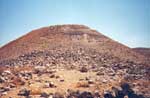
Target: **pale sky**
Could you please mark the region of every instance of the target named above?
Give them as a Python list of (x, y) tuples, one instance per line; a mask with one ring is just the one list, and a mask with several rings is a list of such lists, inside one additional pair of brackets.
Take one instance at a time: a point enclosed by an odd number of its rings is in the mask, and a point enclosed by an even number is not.
[(150, 47), (150, 0), (0, 0), (0, 46), (2, 46), (15, 39), (25, 34), (34, 29), (37, 29), (46, 26), (61, 24), (81, 24), (89, 26), (89, 27), (97, 30), (103, 34), (117, 41), (130, 47)]

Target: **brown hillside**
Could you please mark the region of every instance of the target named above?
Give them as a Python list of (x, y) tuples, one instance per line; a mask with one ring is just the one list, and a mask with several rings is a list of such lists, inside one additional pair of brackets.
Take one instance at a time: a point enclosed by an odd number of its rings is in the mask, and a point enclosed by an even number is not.
[(150, 48), (133, 48), (134, 52), (135, 50), (136, 52), (141, 54), (147, 57), (148, 58), (150, 58)]
[(26, 35), (0, 48), (0, 98), (150, 98), (150, 85), (149, 87), (150, 79), (150, 67), (148, 62), (145, 56), (141, 54), (136, 52), (130, 48), (119, 43), (103, 35), (97, 31), (93, 30), (88, 27), (81, 25), (58, 25), (54, 26), (46, 27), (32, 31)]
[(13, 41), (6, 45), (0, 48), (0, 60), (6, 60), (8, 59), (17, 57), (23, 54), (26, 54), (36, 50), (36, 51), (43, 50), (49, 50), (52, 48), (60, 46), (68, 48), (70, 48), (77, 45), (78, 46), (91, 48), (101, 53), (105, 53), (118, 57), (122, 59), (128, 59), (132, 61), (144, 62), (144, 58), (142, 55), (138, 54), (133, 51), (128, 47), (121, 44), (115, 41), (114, 41), (98, 32), (87, 27), (82, 25), (57, 25), (55, 26), (45, 27), (40, 29), (34, 30), (30, 32), (22, 37), (14, 41)]

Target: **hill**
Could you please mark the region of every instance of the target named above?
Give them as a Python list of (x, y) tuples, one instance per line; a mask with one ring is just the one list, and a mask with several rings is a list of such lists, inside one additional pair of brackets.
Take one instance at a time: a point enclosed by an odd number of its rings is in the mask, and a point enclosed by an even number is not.
[(134, 52), (135, 50), (136, 52), (141, 54), (149, 58), (150, 58), (150, 48), (133, 48)]
[(20, 98), (21, 96), (32, 97), (38, 96), (37, 98), (41, 96), (45, 96), (55, 98), (64, 98), (62, 97), (71, 98), (73, 97), (78, 98), (100, 98), (97, 96), (103, 96), (106, 98), (122, 98), (127, 95), (130, 98), (141, 98), (145, 97), (148, 98), (150, 93), (150, 87), (146, 85), (150, 82), (150, 77), (149, 68), (150, 70), (149, 62), (145, 56), (141, 54), (136, 52), (130, 48), (122, 44), (111, 39), (97, 31), (83, 25), (71, 25), (58, 25), (46, 27), (34, 30), (23, 36), (0, 48), (0, 94), (3, 98), (7, 98), (12, 95), (15, 98)]

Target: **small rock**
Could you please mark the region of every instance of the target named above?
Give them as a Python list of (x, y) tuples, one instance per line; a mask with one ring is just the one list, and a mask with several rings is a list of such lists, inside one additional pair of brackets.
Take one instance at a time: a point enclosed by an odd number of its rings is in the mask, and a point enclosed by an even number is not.
[(7, 92), (3, 92), (2, 95), (7, 95), (8, 93)]
[(60, 78), (60, 76), (56, 75), (58, 76), (55, 76), (56, 79)]
[(29, 96), (30, 94), (30, 90), (24, 89), (23, 89), (19, 91), (18, 95), (21, 96)]
[(83, 92), (82, 92), (78, 98), (94, 98), (90, 92), (85, 92), (87, 91)]
[(3, 83), (5, 81), (3, 77), (0, 77), (0, 83)]
[(105, 91), (107, 92), (104, 92), (104, 98), (114, 98), (110, 92), (109, 91)]
[(10, 90), (10, 88), (8, 87), (1, 87), (0, 89), (0, 93), (6, 92)]
[(64, 97), (61, 93), (57, 92), (53, 95), (53, 98), (64, 98)]
[(106, 79), (102, 79), (103, 84), (104, 83), (107, 83), (109, 81)]
[(64, 82), (64, 79), (60, 79), (60, 82)]
[(88, 80), (89, 85), (90, 84), (94, 84), (94, 81), (92, 80)]
[(88, 69), (86, 67), (82, 67), (80, 70), (80, 72), (84, 72), (82, 73), (88, 72)]
[(10, 88), (15, 88), (17, 86), (14, 84), (10, 84)]
[(49, 95), (47, 93), (43, 92), (44, 93), (41, 93), (40, 97), (45, 98), (49, 98)]
[(101, 71), (97, 72), (96, 76), (97, 74), (99, 76), (100, 75), (104, 75), (104, 72), (99, 72)]
[(101, 97), (98, 91), (95, 91), (94, 96), (93, 94), (94, 98), (101, 98)]
[(80, 82), (77, 82), (76, 87), (89, 87), (89, 86), (88, 82), (84, 81)]
[(49, 88), (49, 83), (44, 83), (43, 89), (44, 88)]
[(49, 85), (49, 87), (54, 88), (56, 87), (53, 82), (50, 82)]
[(90, 78), (89, 77), (85, 77), (85, 80), (89, 80)]
[(52, 74), (51, 76), (50, 74), (50, 78), (54, 78), (55, 76), (55, 74)]

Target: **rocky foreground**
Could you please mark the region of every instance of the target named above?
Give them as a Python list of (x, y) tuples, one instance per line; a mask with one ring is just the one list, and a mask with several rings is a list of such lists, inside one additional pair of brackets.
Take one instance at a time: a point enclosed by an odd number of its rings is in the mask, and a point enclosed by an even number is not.
[(94, 52), (87, 50), (89, 52), (86, 52), (81, 49), (77, 53), (74, 47), (74, 51), (64, 50), (60, 52), (55, 50), (51, 51), (35, 51), (29, 54), (23, 55), (18, 57), (18, 58), (1, 62), (1, 67), (0, 74), (0, 93), (2, 98), (25, 98), (23, 97), (30, 98), (148, 98), (150, 93), (148, 70), (149, 70), (147, 66), (139, 65), (133, 62), (129, 61), (122, 61), (117, 58), (104, 55)]

